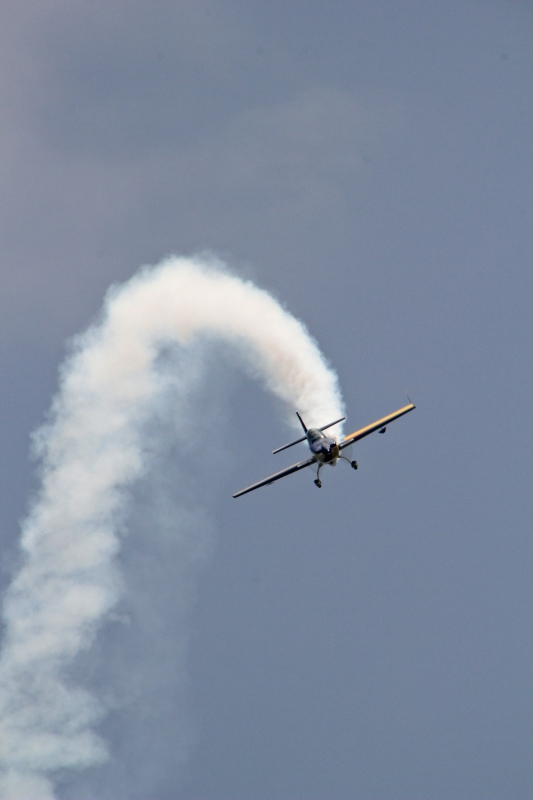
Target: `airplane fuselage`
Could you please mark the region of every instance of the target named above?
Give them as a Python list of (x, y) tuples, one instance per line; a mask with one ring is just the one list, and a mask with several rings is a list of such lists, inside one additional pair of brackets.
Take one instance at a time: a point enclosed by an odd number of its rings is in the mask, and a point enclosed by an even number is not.
[(307, 440), (310, 451), (311, 457), (285, 468), (262, 480), (257, 482), (234, 494), (234, 498), (252, 491), (262, 486), (269, 485), (282, 478), (312, 465), (318, 467), (314, 483), (319, 489), (322, 485), (320, 475), (321, 468), (325, 464), (335, 465), (341, 459), (346, 461), (354, 470), (358, 469), (357, 461), (348, 459), (341, 451), (375, 431), (385, 432), (387, 424), (416, 408), (410, 401), (409, 404), (365, 427), (360, 429), (345, 437), (339, 442), (323, 433), (324, 431), (343, 421), (343, 417), (318, 428), (312, 428), (308, 429), (298, 411), (296, 413), (302, 427), (304, 435), (295, 440), (275, 449), (272, 453), (277, 453)]
[(331, 465), (335, 465), (340, 455), (339, 446), (335, 439), (327, 436), (318, 429), (308, 429), (307, 434), (307, 440), (312, 455), (315, 461), (323, 464), (327, 463)]

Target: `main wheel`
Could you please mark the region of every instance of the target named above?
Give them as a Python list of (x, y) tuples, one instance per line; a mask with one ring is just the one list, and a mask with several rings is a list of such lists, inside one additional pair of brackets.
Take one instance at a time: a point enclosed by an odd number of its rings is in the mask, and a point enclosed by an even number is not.
[(319, 479), (315, 479), (314, 484), (319, 488), (321, 488), (321, 481)]
[(351, 465), (353, 469), (358, 469), (358, 464), (355, 460), (351, 462)]

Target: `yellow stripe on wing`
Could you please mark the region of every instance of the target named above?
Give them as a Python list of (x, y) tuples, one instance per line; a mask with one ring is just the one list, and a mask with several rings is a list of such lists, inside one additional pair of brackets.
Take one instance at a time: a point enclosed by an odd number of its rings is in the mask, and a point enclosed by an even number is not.
[(375, 431), (385, 426), (390, 422), (402, 416), (415, 408), (414, 404), (410, 403), (410, 404), (390, 414), (363, 428), (345, 437), (339, 445), (340, 450), (345, 447)]

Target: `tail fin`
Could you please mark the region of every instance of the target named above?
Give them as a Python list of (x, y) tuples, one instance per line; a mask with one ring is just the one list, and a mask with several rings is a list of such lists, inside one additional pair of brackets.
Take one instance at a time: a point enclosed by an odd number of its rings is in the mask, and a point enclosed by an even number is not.
[(305, 433), (307, 434), (307, 430), (308, 430), (302, 418), (298, 412), (296, 410), (296, 414), (298, 418)]
[[(303, 441), (307, 440), (307, 432), (308, 430), (302, 418), (298, 412), (296, 412), (299, 420), (306, 435), (277, 449), (273, 451), (273, 454), (277, 453)], [(323, 431), (332, 426), (346, 419), (343, 417), (318, 429), (318, 430)]]

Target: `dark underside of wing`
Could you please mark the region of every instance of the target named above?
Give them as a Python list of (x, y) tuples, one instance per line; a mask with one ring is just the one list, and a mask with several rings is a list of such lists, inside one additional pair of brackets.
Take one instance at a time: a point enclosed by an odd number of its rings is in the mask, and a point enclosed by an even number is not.
[(313, 457), (304, 461), (295, 464), (268, 477), (234, 494), (233, 497), (235, 498), (261, 487), (269, 484), (308, 466), (315, 462)]

